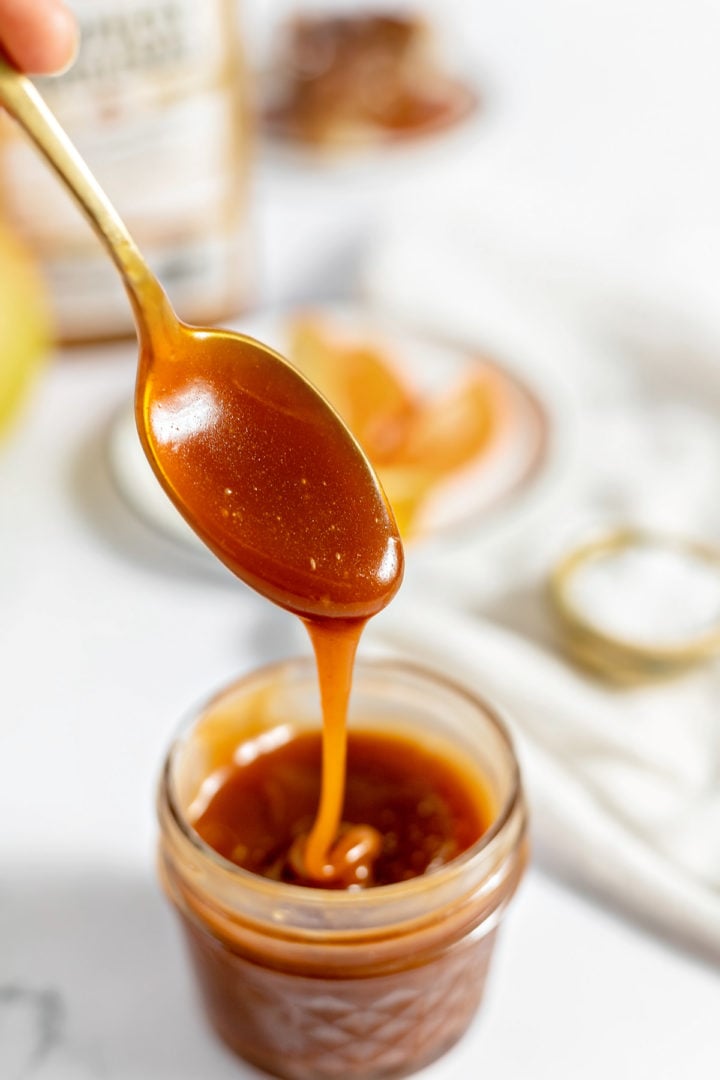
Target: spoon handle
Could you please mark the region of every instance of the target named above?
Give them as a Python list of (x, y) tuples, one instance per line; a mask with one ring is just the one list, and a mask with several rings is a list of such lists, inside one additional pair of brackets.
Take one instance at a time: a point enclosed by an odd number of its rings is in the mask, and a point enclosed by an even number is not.
[(31, 81), (10, 66), (0, 54), (0, 103), (22, 127), (74, 197), (112, 258), (122, 277), (131, 302), (140, 337), (151, 336), (147, 315), (149, 310), (170, 308), (160, 284), (152, 273), (118, 214), (77, 150)]

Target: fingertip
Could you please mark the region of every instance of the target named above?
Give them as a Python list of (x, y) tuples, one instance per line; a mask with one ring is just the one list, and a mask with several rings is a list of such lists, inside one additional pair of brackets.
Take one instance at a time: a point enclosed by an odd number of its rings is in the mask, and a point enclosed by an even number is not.
[(74, 15), (61, 0), (38, 0), (32, 5), (27, 4), (27, 0), (2, 0), (0, 27), (0, 46), (19, 70), (29, 74), (43, 75), (58, 74), (70, 67), (75, 58), (79, 43), (79, 29)]
[(71, 11), (63, 5), (54, 7), (46, 18), (44, 47), (38, 50), (34, 70), (35, 74), (61, 74), (71, 67), (77, 55), (79, 44), (79, 30), (75, 17)]

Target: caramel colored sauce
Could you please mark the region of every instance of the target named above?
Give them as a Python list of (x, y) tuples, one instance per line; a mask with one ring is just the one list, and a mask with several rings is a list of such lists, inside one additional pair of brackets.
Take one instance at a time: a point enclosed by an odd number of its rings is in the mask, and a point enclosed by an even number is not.
[[(378, 836), (378, 849), (374, 859), (352, 863), (352, 872), (334, 886), (392, 884), (422, 875), (458, 856), (482, 836), (493, 817), (488, 795), (473, 775), (464, 773), (461, 767), (401, 735), (382, 731), (351, 731), (348, 740), (346, 791), (342, 811), (343, 827), (350, 831), (360, 822)], [(302, 884), (316, 883), (298, 873), (291, 856), (293, 846), (310, 828), (317, 810), (317, 799), (323, 765), (320, 733), (307, 732), (293, 735), (285, 744), (253, 757), (251, 747), (245, 764), (233, 764), (194, 826), (206, 842), (226, 858), (251, 872), (275, 879)]]
[(351, 882), (356, 878), (355, 860), (348, 855), (359, 843), (363, 853), (361, 861), (365, 866), (378, 849), (377, 838), (365, 828), (366, 823), (351, 828), (345, 837), (339, 836), (346, 777), (347, 733), (346, 716), (352, 681), (354, 658), (364, 623), (358, 621), (342, 624), (317, 622), (307, 623), (317, 662), (323, 720), (323, 748), (319, 806), (315, 820), (306, 842), (299, 836), (296, 851), (296, 863), (306, 875), (318, 883)]
[(366, 619), (386, 605), (400, 584), (403, 564), (402, 550), (393, 515), (373, 472), (353, 437), (310, 384), (286, 361), (270, 362), (251, 341), (245, 351), (241, 337), (185, 328), (168, 356), (153, 358), (143, 385), (141, 428), (148, 431), (150, 456), (164, 486), (204, 542), (236, 575), (277, 604), (309, 619)]
[(345, 779), (346, 714), (355, 652), (365, 621), (388, 603), (400, 584), (403, 567), (402, 547), (395, 520), (372, 468), (349, 430), (297, 369), (250, 340), (216, 331), (209, 332), (180, 325), (168, 339), (167, 352), (141, 358), (137, 423), (151, 461), (167, 493), (210, 549), (239, 577), (263, 595), (305, 619), (316, 653), (324, 719), (322, 789), (316, 822), (294, 856), (308, 876), (320, 884), (345, 880), (359, 846), (369, 857), (378, 845), (369, 829), (338, 837)]

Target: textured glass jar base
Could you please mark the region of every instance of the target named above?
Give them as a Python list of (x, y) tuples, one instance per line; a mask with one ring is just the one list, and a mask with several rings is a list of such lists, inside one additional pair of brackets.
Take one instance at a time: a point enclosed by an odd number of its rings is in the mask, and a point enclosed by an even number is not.
[(219, 1037), (238, 1056), (282, 1080), (327, 1080), (341, 1077), (366, 1080), (398, 1078), (412, 1074), (443, 1055), (462, 1037), (480, 1006), (497, 930), (492, 930), (481, 937), (470, 935), (451, 949), (421, 964), (387, 972), (360, 979), (311, 978), (261, 967), (233, 953), (182, 915), (181, 920), (208, 1017)]

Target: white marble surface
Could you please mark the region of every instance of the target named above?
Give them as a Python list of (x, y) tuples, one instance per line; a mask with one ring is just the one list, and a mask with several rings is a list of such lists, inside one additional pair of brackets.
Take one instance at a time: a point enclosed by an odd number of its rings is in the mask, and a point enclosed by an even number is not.
[[(154, 533), (128, 511), (109, 482), (104, 439), (110, 417), (131, 391), (133, 350), (113, 349), (55, 363), (0, 458), (0, 675), (3, 693), (0, 764), (0, 1071), (1, 1080), (220, 1080), (257, 1075), (218, 1048), (199, 1016), (177, 934), (154, 881), (154, 788), (163, 750), (181, 715), (213, 688), (263, 660), (306, 647), (293, 621)], [(702, 0), (626, 3), (517, 0), (477, 8), (454, 0), (442, 6), (462, 25), (464, 42), (494, 91), (485, 124), (454, 163), (425, 157), (330, 173), (265, 164), (258, 196), (261, 300), (344, 293), (354, 279), (357, 255), (384, 210), (452, 190), (498, 201), (511, 186), (521, 220), (538, 220), (533, 208), (545, 206), (543, 243), (561, 220), (560, 247), (584, 246), (596, 268), (624, 268), (633, 285), (647, 276), (682, 298), (683, 313), (710, 320), (712, 305), (707, 270), (716, 254), (701, 238), (720, 235), (720, 153), (714, 116), (720, 85), (716, 56), (720, 11)], [(429, 1080), (461, 1080), (482, 1074), (505, 1078), (669, 1080), (718, 1076), (717, 969), (624, 921), (533, 867), (507, 920), (484, 1012), (462, 1045), (425, 1073)], [(613, 265), (608, 236), (623, 250)]]

